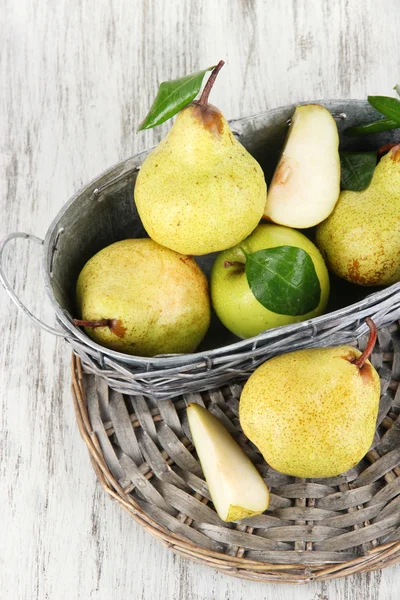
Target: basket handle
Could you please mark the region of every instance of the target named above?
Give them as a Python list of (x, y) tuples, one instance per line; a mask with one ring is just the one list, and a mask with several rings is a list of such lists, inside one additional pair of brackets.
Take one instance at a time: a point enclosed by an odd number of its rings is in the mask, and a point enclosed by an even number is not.
[(44, 241), (36, 236), (21, 232), (15, 232), (5, 237), (0, 243), (0, 281), (9, 296), (16, 306), (38, 326), (47, 332), (60, 337), (72, 339), (72, 336), (62, 330), (53, 328), (42, 321), (33, 314), (29, 310), (18, 297), (12, 287), (6, 275), (3, 262), (4, 258), (4, 251), (9, 242), (15, 239), (22, 238), (36, 243), (43, 246)]

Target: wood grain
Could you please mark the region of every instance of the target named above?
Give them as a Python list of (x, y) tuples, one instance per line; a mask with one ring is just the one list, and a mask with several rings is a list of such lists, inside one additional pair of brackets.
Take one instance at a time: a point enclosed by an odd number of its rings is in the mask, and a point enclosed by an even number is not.
[[(44, 236), (51, 219), (76, 189), (110, 165), (159, 141), (169, 125), (138, 135), (134, 132), (153, 98), (159, 81), (180, 76), (223, 59), (227, 61), (211, 99), (230, 119), (291, 102), (319, 98), (364, 97), (369, 93), (391, 94), (393, 85), (399, 81), (400, 17), (397, 1), (350, 0), (202, 0), (135, 0), (58, 0), (2, 0), (0, 19), (0, 237), (17, 229)], [(147, 600), (238, 600), (274, 598), (278, 600), (383, 600), (397, 597), (400, 580), (400, 566), (377, 573), (298, 588), (271, 586), (235, 580), (182, 560), (150, 538), (101, 492), (76, 428), (70, 395), (69, 351), (64, 343), (38, 331), (23, 317), (0, 290), (0, 531), (0, 599), (59, 600), (116, 600), (124, 597)], [(41, 287), (39, 248), (20, 241), (11, 246), (5, 262), (12, 281), (31, 309), (50, 323), (53, 317)]]

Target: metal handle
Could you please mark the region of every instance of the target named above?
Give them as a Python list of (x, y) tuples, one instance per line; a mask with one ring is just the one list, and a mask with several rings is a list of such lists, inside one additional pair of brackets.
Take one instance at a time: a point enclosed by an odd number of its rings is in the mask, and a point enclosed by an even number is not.
[(47, 332), (60, 337), (67, 338), (73, 338), (69, 334), (61, 330), (53, 328), (42, 321), (30, 312), (28, 309), (18, 297), (12, 287), (5, 273), (3, 263), (4, 251), (9, 242), (18, 238), (26, 239), (37, 243), (43, 246), (44, 241), (36, 236), (30, 234), (19, 232), (15, 232), (4, 238), (0, 243), (0, 281), (13, 302), (16, 306), (38, 326)]

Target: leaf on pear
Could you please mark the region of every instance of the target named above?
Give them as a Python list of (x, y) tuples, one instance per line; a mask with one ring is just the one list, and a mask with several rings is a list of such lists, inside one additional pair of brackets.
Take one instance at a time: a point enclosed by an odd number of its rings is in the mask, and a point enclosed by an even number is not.
[(307, 314), (317, 308), (320, 302), (321, 290), (320, 283), (312, 260), (309, 254), (300, 248), (292, 246), (281, 246), (263, 250), (250, 254), (246, 254), (246, 275), (251, 291), (259, 302), (266, 308), (274, 313), (295, 316)]
[(362, 191), (368, 187), (372, 179), (377, 162), (377, 152), (346, 152), (342, 151), (340, 154), (341, 170), (341, 188), (344, 190), (348, 190), (357, 192)]
[(174, 80), (161, 83), (156, 97), (147, 115), (139, 127), (138, 131), (149, 129), (161, 124), (172, 117), (195, 99), (201, 88), (205, 73), (215, 68), (212, 66), (206, 69), (190, 75)]
[[(368, 96), (368, 102), (386, 118), (384, 118), (366, 124), (348, 128), (344, 133), (349, 136), (354, 136), (372, 134), (395, 129), (400, 127), (400, 100), (391, 97), (381, 96)], [(400, 97), (400, 85), (396, 85), (394, 89)]]
[(400, 101), (396, 98), (389, 97), (383, 96), (368, 96), (368, 102), (377, 110), (386, 117), (396, 122), (400, 127)]
[(365, 124), (352, 127), (345, 130), (344, 134), (348, 136), (355, 136), (371, 134), (378, 133), (398, 128), (399, 124), (395, 121), (391, 119), (383, 118), (382, 119)]

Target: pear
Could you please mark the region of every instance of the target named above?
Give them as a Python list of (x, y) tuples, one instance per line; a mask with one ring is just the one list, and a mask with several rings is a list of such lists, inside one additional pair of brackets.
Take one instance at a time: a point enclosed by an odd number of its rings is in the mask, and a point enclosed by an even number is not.
[(210, 303), (207, 279), (193, 259), (176, 253), (159, 245), (150, 239), (127, 239), (115, 243), (101, 250), (86, 263), (78, 278), (76, 289), (76, 302), (81, 318), (74, 321), (77, 325), (84, 326), (87, 333), (93, 340), (110, 349), (140, 356), (153, 356), (159, 354), (193, 352), (207, 332), (210, 320)]
[(220, 63), (213, 72), (198, 102), (194, 102), (181, 111), (169, 133), (143, 163), (138, 175), (134, 192), (137, 209), (146, 231), (156, 242), (183, 254), (200, 255), (228, 248), (238, 243), (252, 232), (262, 217), (266, 201), (266, 185), (263, 173), (258, 163), (234, 137), (225, 118), (217, 108), (208, 103), (208, 96), (217, 73), (224, 63)]
[(293, 115), (285, 145), (270, 186), (264, 217), (276, 223), (295, 228), (306, 228), (314, 226), (327, 218), (334, 208), (340, 194), (340, 161), (338, 149), (339, 139), (336, 123), (328, 110), (319, 105), (311, 104), (297, 107)]
[(269, 506), (269, 491), (263, 479), (249, 459), (218, 419), (203, 407), (197, 404), (190, 404), (187, 409), (188, 422), (194, 443), (203, 471), (214, 506), (220, 518), (224, 521), (235, 521), (264, 512)]
[(368, 188), (362, 192), (342, 191), (336, 207), (331, 216), (318, 227), (316, 237), (317, 244), (326, 259), (329, 268), (338, 276), (351, 282), (366, 286), (377, 285), (390, 285), (400, 280), (400, 144), (391, 149), (389, 153), (382, 158), (376, 168), (371, 182)]
[(372, 351), (376, 338), (376, 328), (372, 320), (367, 320), (371, 332), (368, 344), (362, 355), (357, 349), (350, 346), (343, 346), (302, 350), (275, 357), (261, 365), (245, 384), (240, 401), (240, 423), (246, 436), (257, 446), (270, 466), (285, 474), (305, 478), (319, 478), (335, 476), (348, 470), (359, 462), (370, 448), (375, 431), (380, 395), (380, 382), (378, 374), (367, 358)]

